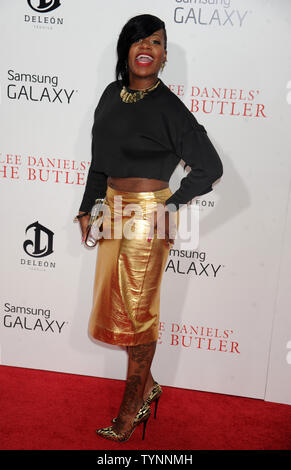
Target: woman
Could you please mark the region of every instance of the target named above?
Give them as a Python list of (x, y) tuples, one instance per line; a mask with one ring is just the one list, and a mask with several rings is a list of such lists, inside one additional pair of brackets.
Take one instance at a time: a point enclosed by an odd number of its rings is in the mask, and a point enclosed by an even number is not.
[[(94, 338), (108, 343), (127, 347), (128, 357), (128, 368), (124, 394), (117, 417), (112, 420), (113, 425), (96, 430), (97, 434), (108, 439), (123, 441), (128, 440), (138, 423), (144, 423), (143, 438), (146, 424), (151, 412), (150, 405), (153, 401), (157, 404), (162, 392), (161, 387), (153, 378), (150, 370), (158, 338), (160, 295), (160, 285), (169, 249), (174, 242), (173, 227), (177, 229), (179, 206), (188, 202), (196, 196), (205, 194), (212, 190), (212, 183), (222, 175), (222, 163), (203, 126), (199, 124), (192, 114), (157, 76), (167, 60), (167, 37), (164, 22), (152, 15), (139, 15), (129, 20), (120, 33), (117, 46), (116, 80), (108, 85), (102, 95), (95, 111), (92, 135), (92, 159), (85, 190), (78, 217), (84, 239), (87, 231), (90, 211), (96, 198), (109, 207), (109, 215), (104, 217), (100, 232), (94, 288), (94, 300), (89, 325), (89, 333)], [(181, 158), (192, 170), (182, 179), (180, 188), (173, 194), (169, 188), (169, 180)], [(134, 219), (135, 239), (130, 236), (130, 230), (124, 230), (128, 222), (133, 222), (127, 204), (136, 204), (140, 209)], [(112, 235), (118, 225), (123, 230), (117, 230), (119, 236)], [(162, 238), (160, 229), (161, 225), (165, 231)]]

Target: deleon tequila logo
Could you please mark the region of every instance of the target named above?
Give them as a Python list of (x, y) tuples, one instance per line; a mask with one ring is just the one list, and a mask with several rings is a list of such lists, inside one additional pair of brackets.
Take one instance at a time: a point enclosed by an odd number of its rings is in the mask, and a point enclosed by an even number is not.
[(59, 7), (60, 5), (60, 0), (27, 0), (29, 5), (34, 11), (42, 13), (46, 13), (51, 11)]
[(27, 23), (32, 23), (34, 28), (52, 29), (54, 25), (63, 25), (63, 17), (56, 17), (51, 14), (54, 10), (58, 8), (61, 4), (59, 0), (27, 0), (29, 7), (35, 12), (39, 13), (39, 15), (31, 14), (24, 14), (24, 21)]
[(29, 239), (24, 242), (23, 247), (26, 254), (34, 258), (39, 258), (48, 256), (53, 253), (53, 239), (54, 233), (50, 230), (42, 225), (38, 221), (33, 223), (27, 227), (25, 233), (33, 231), (33, 239)]

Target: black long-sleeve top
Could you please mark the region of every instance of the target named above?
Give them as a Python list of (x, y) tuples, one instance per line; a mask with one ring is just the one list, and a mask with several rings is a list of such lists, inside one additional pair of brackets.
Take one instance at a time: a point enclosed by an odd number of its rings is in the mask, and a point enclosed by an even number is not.
[(95, 110), (92, 132), (92, 158), (80, 211), (90, 211), (96, 198), (101, 198), (105, 197), (107, 186), (107, 177), (139, 177), (156, 179), (168, 182), (177, 165), (181, 159), (192, 169), (181, 181), (179, 189), (166, 201), (166, 205), (172, 204), (172, 210), (179, 210), (179, 205), (187, 203), (195, 197), (209, 192), (213, 189), (212, 184), (223, 175), (223, 166), (217, 152), (209, 139), (206, 131), (184, 104), (161, 80), (159, 85), (142, 99), (134, 103), (124, 103), (119, 95), (122, 88), (120, 80), (111, 83), (106, 87)]

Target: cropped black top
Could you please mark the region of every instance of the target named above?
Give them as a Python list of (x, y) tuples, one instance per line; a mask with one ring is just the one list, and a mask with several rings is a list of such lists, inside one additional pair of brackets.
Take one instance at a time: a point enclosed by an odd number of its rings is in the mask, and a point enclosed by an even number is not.
[(168, 182), (177, 165), (181, 159), (192, 169), (181, 181), (179, 189), (166, 201), (166, 205), (172, 204), (171, 209), (175, 210), (179, 209), (179, 205), (187, 203), (195, 197), (209, 192), (213, 189), (212, 185), (223, 173), (222, 163), (204, 128), (176, 95), (160, 80), (160, 84), (142, 99), (134, 103), (124, 103), (119, 95), (123, 84), (118, 80), (109, 84), (104, 91), (95, 110), (92, 132), (92, 158), (80, 211), (90, 211), (96, 198), (101, 198), (105, 197), (107, 186), (107, 177), (139, 177), (156, 179)]

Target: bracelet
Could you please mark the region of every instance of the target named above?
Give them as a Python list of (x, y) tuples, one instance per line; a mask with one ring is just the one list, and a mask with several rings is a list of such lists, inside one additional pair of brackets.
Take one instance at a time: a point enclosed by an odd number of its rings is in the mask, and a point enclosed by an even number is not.
[(75, 216), (74, 221), (77, 221), (84, 216), (88, 215), (91, 213), (89, 212), (85, 212), (81, 214)]
[[(74, 219), (72, 220), (75, 222), (79, 221), (80, 218), (87, 215), (91, 215), (91, 212), (88, 211), (81, 214), (77, 215), (76, 215)], [(98, 210), (101, 205), (102, 205), (105, 200), (105, 198), (97, 198), (95, 201), (94, 208), (97, 204), (98, 206)]]

